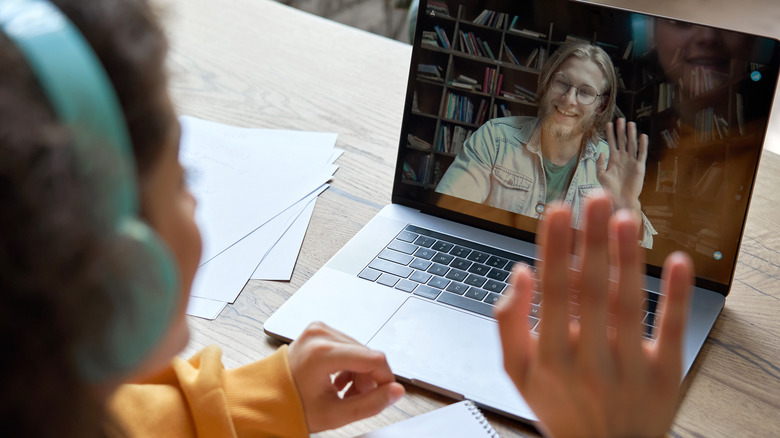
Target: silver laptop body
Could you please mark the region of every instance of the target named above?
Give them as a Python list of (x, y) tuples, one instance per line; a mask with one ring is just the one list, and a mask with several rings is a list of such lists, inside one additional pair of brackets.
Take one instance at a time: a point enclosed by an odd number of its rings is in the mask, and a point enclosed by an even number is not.
[[(723, 306), (731, 284), (778, 75), (779, 43), (773, 40), (707, 27), (707, 31), (740, 41), (740, 50), (728, 59), (728, 76), (721, 77), (714, 60), (699, 60), (701, 68), (693, 67), (707, 82), (689, 84), (661, 68), (663, 54), (653, 52), (665, 26), (688, 29), (696, 25), (604, 6), (562, 1), (464, 1), (421, 1), (413, 53), (391, 205), (386, 206), (267, 321), (263, 329), (270, 335), (286, 341), (294, 340), (311, 321), (321, 321), (384, 353), (398, 379), (456, 399), (470, 399), (483, 408), (525, 421), (536, 419), (503, 370), (497, 324), (482, 303), (475, 313), (442, 284), (438, 295), (400, 286), (416, 285), (407, 269), (390, 276), (380, 255), (388, 252), (388, 245), (410, 235), (435, 239), (434, 248), (445, 249), (443, 235), (454, 237), (455, 246), (495, 249), (496, 258), (518, 260), (533, 263), (536, 253), (534, 234), (538, 220), (436, 192), (437, 184), (458, 154), (455, 127), (460, 135), (495, 117), (536, 116), (536, 108), (521, 94), (533, 88), (539, 57), (547, 56), (568, 39), (585, 39), (605, 47), (622, 76), (618, 107), (652, 139), (642, 197), (643, 210), (658, 232), (648, 253), (647, 290), (659, 292), (662, 260), (673, 250), (684, 250), (693, 255), (697, 278), (688, 331), (685, 336), (684, 371), (688, 372)], [(472, 104), (471, 119), (456, 120), (445, 104), (454, 96)], [(503, 74), (500, 86), (485, 87), (486, 68)], [(452, 84), (459, 75), (480, 83), (470, 91), (463, 83)], [(483, 99), (488, 107), (481, 121), (478, 108)], [(477, 52), (469, 38), (488, 48)], [(442, 258), (449, 251), (428, 251)], [(380, 272), (378, 278), (366, 277), (366, 272)], [(689, 124), (695, 128), (692, 135), (684, 128)], [(448, 279), (444, 273), (430, 277)], [(414, 251), (403, 262), (416, 258)]]

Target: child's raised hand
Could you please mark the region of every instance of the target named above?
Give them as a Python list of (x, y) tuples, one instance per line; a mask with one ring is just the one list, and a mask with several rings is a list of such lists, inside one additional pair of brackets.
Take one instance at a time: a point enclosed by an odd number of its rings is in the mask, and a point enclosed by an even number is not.
[[(571, 266), (571, 250), (575, 233), (570, 229), (571, 213), (563, 207), (551, 207), (545, 217), (540, 233), (543, 264), (539, 271), (542, 288), (542, 315), (538, 337), (528, 332), (528, 318), (534, 278), (529, 267), (515, 268), (507, 296), (496, 311), (504, 354), (505, 369), (540, 421), (540, 430), (550, 437), (628, 437), (663, 436), (669, 429), (675, 416), (682, 370), (682, 338), (689, 306), (693, 265), (687, 255), (678, 252), (667, 257), (664, 269), (662, 314), (656, 343), (646, 340), (642, 337), (643, 263), (642, 251), (637, 244), (639, 225), (636, 215), (624, 210), (612, 215), (609, 198), (599, 197), (588, 201), (585, 226), (579, 246), (582, 250), (576, 266)], [(570, 317), (572, 294), (577, 294), (580, 315), (578, 322)], [(611, 269), (616, 278), (610, 279)]]
[[(352, 422), (375, 415), (402, 397), (405, 391), (402, 385), (396, 382), (384, 355), (363, 345), (346, 335), (322, 323), (316, 322), (309, 325), (299, 338), (289, 345), (289, 360), (292, 373), (302, 400), (309, 429), (312, 433), (339, 427)], [(340, 396), (339, 394), (350, 384), (349, 388)]]

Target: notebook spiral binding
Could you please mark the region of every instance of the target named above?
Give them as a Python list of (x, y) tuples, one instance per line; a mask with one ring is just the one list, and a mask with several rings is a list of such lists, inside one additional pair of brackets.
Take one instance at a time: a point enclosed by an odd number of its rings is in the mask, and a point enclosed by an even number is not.
[(472, 401), (468, 400), (466, 404), (469, 410), (479, 422), (485, 430), (488, 437), (493, 438), (500, 438), (498, 433), (494, 429), (476, 405)]

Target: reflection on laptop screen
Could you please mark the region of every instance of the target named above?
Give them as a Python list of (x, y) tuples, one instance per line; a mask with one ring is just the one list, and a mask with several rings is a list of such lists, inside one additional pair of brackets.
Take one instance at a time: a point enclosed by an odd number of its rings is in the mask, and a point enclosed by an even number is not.
[[(532, 238), (546, 205), (558, 201), (574, 208), (574, 227), (581, 227), (581, 211), (591, 193), (605, 191), (617, 205), (638, 207), (643, 217), (642, 246), (647, 248), (648, 269), (656, 274), (668, 253), (682, 249), (693, 256), (699, 283), (726, 293), (731, 282), (777, 81), (780, 49), (775, 40), (673, 20), (564, 0), (504, 1), (437, 1), (421, 1), (394, 191), (394, 200), (519, 237)], [(649, 136), (643, 178), (636, 159), (623, 161), (626, 172), (605, 176), (602, 165), (619, 167), (619, 154), (609, 149), (604, 124), (619, 117), (635, 122), (639, 132)], [(602, 154), (611, 164), (598, 161)]]

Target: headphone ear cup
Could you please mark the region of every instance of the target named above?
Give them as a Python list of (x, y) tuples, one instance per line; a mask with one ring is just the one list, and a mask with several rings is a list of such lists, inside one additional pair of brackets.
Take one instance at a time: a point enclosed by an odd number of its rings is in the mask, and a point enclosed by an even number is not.
[(79, 365), (84, 376), (91, 381), (100, 381), (130, 371), (146, 358), (164, 337), (175, 317), (180, 300), (178, 268), (167, 246), (147, 224), (136, 218), (124, 219), (114, 243), (120, 259), (118, 278), (106, 278), (112, 312), (110, 323), (96, 348), (85, 347), (78, 355)]

